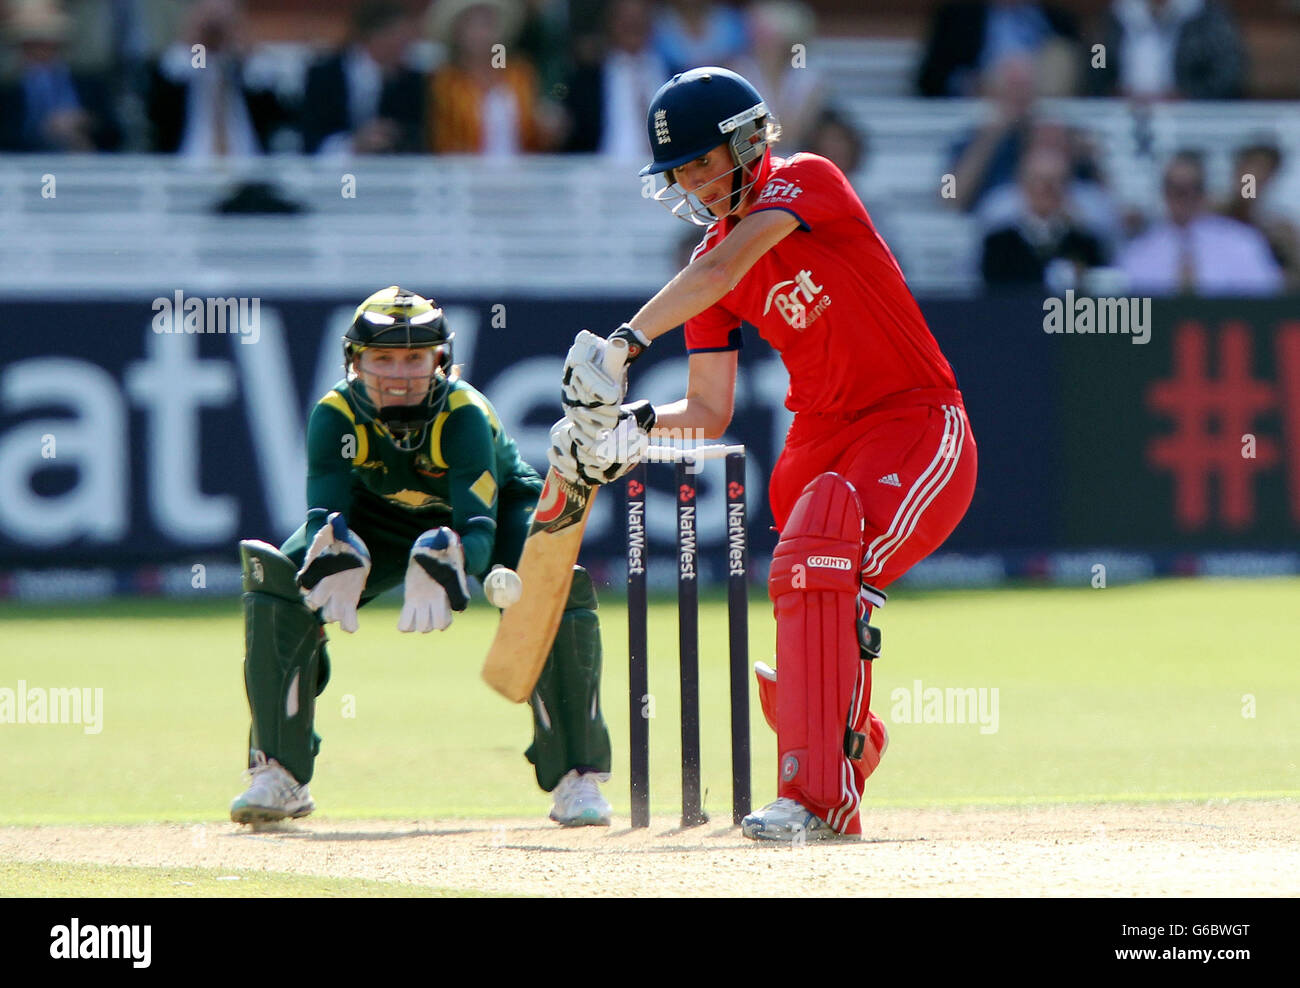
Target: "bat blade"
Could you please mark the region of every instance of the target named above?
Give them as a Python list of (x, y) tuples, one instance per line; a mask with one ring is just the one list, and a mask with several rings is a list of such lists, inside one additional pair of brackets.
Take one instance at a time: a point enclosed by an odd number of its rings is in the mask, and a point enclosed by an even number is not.
[(595, 498), (596, 488), (567, 482), (552, 468), (548, 472), (516, 572), (523, 584), (523, 596), (504, 612), (482, 670), (482, 678), (496, 691), (515, 703), (525, 703), (532, 693), (550, 651), (563, 614), (589, 513)]

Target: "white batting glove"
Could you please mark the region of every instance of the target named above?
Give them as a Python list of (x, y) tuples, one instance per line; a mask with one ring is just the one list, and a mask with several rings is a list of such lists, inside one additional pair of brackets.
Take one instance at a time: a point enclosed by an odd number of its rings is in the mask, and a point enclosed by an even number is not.
[(560, 420), (552, 427), (547, 455), (549, 464), (566, 482), (578, 484), (590, 484), (584, 479), (577, 457), (577, 451), (582, 433), (568, 417)]
[[(615, 429), (603, 431), (594, 442), (566, 416), (552, 428), (548, 461), (567, 481), (593, 486), (610, 483), (622, 476), (640, 462), (650, 442), (648, 432), (641, 426), (635, 413), (623, 409)], [(645, 406), (654, 417), (648, 403), (636, 403)]]
[(306, 605), (319, 613), (325, 623), (338, 622), (343, 631), (354, 634), (358, 629), (357, 606), (371, 568), (370, 554), (360, 537), (350, 531), (341, 513), (333, 512), (317, 533), (307, 551), (302, 568), (296, 577), (303, 592)]
[(584, 407), (577, 405), (569, 405), (566, 399), (564, 403), (566, 419), (573, 423), (576, 435), (589, 445), (594, 445), (599, 441), (601, 436), (617, 427), (620, 413), (620, 406), (616, 404), (596, 407)]
[(592, 436), (616, 426), (619, 406), (626, 394), (628, 365), (645, 346), (629, 327), (622, 327), (608, 339), (603, 339), (585, 330), (578, 334), (567, 355), (562, 378), (562, 401), (567, 415)]
[(465, 611), (469, 600), (469, 591), (464, 568), (464, 551), (458, 534), (450, 528), (441, 527), (426, 531), (415, 542), (410, 553), (404, 588), (404, 601), (398, 625), (398, 631), (427, 633), (432, 630), (445, 630), (452, 622), (452, 611)]
[(621, 406), (619, 419), (615, 428), (602, 434), (592, 450), (594, 465), (603, 467), (602, 471), (608, 482), (621, 477), (641, 461), (650, 442), (649, 430), (654, 427), (656, 416), (652, 405), (647, 400)]

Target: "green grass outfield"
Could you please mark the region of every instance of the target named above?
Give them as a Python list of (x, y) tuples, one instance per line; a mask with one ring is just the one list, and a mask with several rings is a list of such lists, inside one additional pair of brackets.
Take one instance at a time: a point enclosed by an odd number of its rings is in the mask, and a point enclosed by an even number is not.
[[(1300, 580), (1214, 581), (1160, 581), (1102, 589), (1005, 589), (940, 593), (898, 592), (879, 617), (886, 648), (875, 666), (874, 708), (889, 724), (892, 744), (864, 802), (897, 806), (1295, 796), (1300, 776)], [(117, 602), (62, 607), (0, 606), (0, 688), (90, 687), (103, 689), (103, 731), (89, 735), (81, 725), (0, 724), (4, 769), (0, 824), (222, 820), (240, 785), (248, 716), (243, 691), (241, 614), (237, 600)], [(497, 614), (479, 601), (444, 634), (399, 635), (393, 607), (365, 608), (356, 637), (332, 629), (333, 678), (316, 712), (324, 744), (311, 788), (323, 815), (410, 818), (544, 815), (549, 805), (521, 754), (531, 734), (529, 713), (492, 694), (478, 677)], [(675, 603), (657, 600), (651, 613), (652, 799), (654, 812), (670, 812), (680, 799)], [(723, 820), (730, 804), (725, 603), (709, 597), (701, 607), (703, 770), (707, 809)], [(606, 669), (603, 706), (614, 737), (615, 777), (608, 790), (617, 813), (627, 814), (626, 613), (616, 592), (605, 590), (602, 605)], [(977, 723), (911, 723), (917, 682), (921, 688), (997, 690), (997, 731), (982, 732)], [(775, 795), (774, 738), (762, 720), (753, 702), (755, 803)], [(751, 659), (771, 659), (774, 636), (770, 607), (756, 588), (750, 617)]]

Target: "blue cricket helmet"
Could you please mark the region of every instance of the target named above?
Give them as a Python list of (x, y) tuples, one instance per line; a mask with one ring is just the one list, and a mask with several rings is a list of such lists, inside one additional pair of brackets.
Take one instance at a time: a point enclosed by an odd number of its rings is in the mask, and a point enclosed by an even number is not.
[[(642, 176), (661, 173), (681, 166), (723, 143), (730, 142), (744, 126), (770, 114), (758, 90), (742, 76), (726, 68), (707, 66), (677, 74), (657, 91), (650, 104), (647, 120), (647, 129), (654, 160), (639, 171)], [(743, 128), (751, 134), (755, 128)]]
[(727, 216), (737, 209), (758, 173), (744, 183), (743, 170), (761, 161), (768, 146), (779, 136), (779, 128), (758, 90), (742, 76), (723, 67), (707, 66), (677, 74), (660, 88), (651, 101), (647, 118), (647, 129), (654, 160), (640, 170), (641, 177), (668, 172), (669, 184), (656, 193), (655, 200), (668, 207), (676, 217), (704, 226), (722, 218), (695, 199), (691, 191), (675, 186), (671, 172), (725, 143), (733, 159), (733, 191)]

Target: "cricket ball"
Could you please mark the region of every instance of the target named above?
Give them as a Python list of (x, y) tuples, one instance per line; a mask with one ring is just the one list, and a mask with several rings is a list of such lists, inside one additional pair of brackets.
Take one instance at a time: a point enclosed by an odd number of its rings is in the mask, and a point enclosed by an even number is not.
[(491, 571), (484, 579), (483, 586), (486, 599), (494, 606), (501, 609), (508, 608), (519, 600), (522, 594), (522, 581), (516, 572), (510, 569), (498, 566)]

